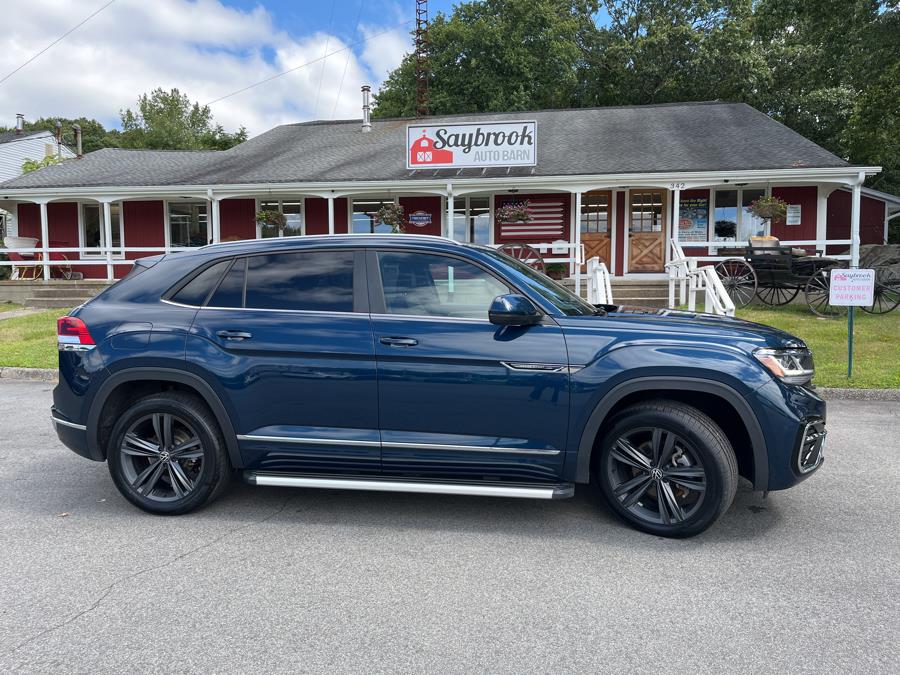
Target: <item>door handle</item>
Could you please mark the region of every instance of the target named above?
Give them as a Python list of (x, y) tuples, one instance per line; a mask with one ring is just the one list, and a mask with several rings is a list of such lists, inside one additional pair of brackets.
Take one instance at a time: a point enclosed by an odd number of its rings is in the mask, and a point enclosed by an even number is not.
[(248, 332), (233, 330), (222, 330), (217, 332), (217, 336), (223, 339), (239, 341), (252, 338), (252, 334)]
[(380, 338), (380, 342), (385, 345), (395, 347), (409, 347), (416, 346), (418, 343), (417, 339), (401, 337), (392, 337), (386, 336)]

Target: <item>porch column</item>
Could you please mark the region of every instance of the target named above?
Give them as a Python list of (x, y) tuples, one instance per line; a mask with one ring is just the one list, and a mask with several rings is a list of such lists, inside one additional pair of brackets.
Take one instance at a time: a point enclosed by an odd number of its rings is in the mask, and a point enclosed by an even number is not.
[(112, 281), (114, 277), (114, 271), (112, 263), (112, 235), (111, 212), (111, 207), (108, 201), (102, 201), (103, 216), (104, 234), (107, 280)]
[(681, 190), (679, 186), (673, 189), (673, 206), (672, 239), (675, 243), (679, 243), (679, 236), (680, 204), (680, 194)]
[(220, 232), (220, 200), (212, 197), (210, 198), (212, 223), (211, 233), (212, 243), (219, 243), (221, 239)]
[(860, 231), (860, 213), (861, 191), (862, 183), (865, 177), (865, 173), (860, 173), (857, 180), (852, 187), (851, 216), (851, 253), (850, 268), (858, 268), (859, 264)]
[(454, 196), (451, 190), (448, 189), (447, 200), (447, 208), (446, 221), (443, 228), (443, 236), (450, 238), (452, 238), (454, 213), (455, 213)]
[(48, 221), (47, 202), (43, 201), (39, 203), (41, 227), (41, 250), (43, 265), (43, 279), (47, 282), (50, 278), (49, 253), (49, 228)]
[(574, 211), (575, 221), (575, 235), (574, 240), (575, 248), (573, 252), (573, 257), (576, 262), (575, 267), (575, 294), (580, 296), (581, 290), (581, 266), (578, 262), (580, 254), (581, 236), (580, 228), (581, 218), (582, 196), (582, 191), (578, 190), (575, 194), (575, 207)]
[[(816, 228), (816, 240), (823, 243), (827, 238), (827, 200), (830, 191), (824, 186), (818, 184), (817, 189)], [(822, 245), (823, 254), (827, 248), (824, 243)], [(819, 248), (818, 242), (815, 248)]]
[(335, 233), (334, 210), (334, 195), (327, 196), (328, 218), (328, 232), (331, 236)]

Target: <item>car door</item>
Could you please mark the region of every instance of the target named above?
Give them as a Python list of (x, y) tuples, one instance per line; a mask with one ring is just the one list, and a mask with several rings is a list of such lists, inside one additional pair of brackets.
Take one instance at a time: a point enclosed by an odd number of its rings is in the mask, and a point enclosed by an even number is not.
[(383, 470), (385, 474), (468, 480), (551, 480), (559, 478), (563, 463), (569, 403), (567, 353), (560, 327), (547, 316), (540, 324), (527, 327), (499, 327), (488, 322), (488, 308), (494, 297), (510, 292), (509, 286), (488, 270), (458, 256), (411, 251), (383, 250), (369, 252), (369, 284), (378, 371), (378, 391)]
[(239, 446), (248, 468), (278, 471), (380, 473), (380, 447), (378, 429), (375, 359), (365, 284), (365, 254), (344, 248), (335, 250), (312, 249), (236, 258), (204, 307), (198, 311), (187, 344), (187, 361), (213, 373), (231, 406)]

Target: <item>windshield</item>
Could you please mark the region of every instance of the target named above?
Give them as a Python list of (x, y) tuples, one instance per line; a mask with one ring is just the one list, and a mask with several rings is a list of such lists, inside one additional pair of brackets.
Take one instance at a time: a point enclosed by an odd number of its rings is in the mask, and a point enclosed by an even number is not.
[(567, 316), (584, 316), (597, 314), (597, 309), (584, 300), (550, 278), (518, 260), (494, 249), (486, 247), (477, 247), (488, 255), (513, 268), (520, 274), (524, 283), (532, 290)]

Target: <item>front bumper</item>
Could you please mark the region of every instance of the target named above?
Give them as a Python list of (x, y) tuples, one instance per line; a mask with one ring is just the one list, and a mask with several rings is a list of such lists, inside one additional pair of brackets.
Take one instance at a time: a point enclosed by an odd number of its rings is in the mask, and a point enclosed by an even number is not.
[(87, 431), (86, 426), (72, 422), (63, 416), (55, 407), (51, 407), (50, 416), (51, 422), (61, 442), (67, 447), (82, 457), (96, 461), (103, 461), (103, 457), (96, 457), (92, 456), (89, 450), (87, 439)]

